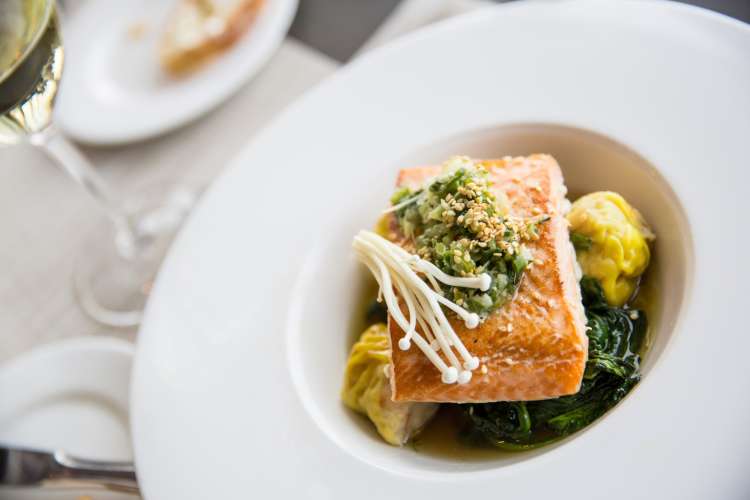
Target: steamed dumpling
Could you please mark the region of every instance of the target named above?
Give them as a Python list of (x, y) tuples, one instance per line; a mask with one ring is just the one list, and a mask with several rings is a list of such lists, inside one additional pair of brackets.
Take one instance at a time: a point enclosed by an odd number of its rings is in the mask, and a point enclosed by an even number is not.
[(653, 240), (654, 236), (639, 212), (634, 208), (620, 195), (613, 192), (604, 191), (591, 193), (578, 199), (573, 205), (567, 216), (570, 225), (571, 237), (577, 249), (577, 258), (584, 274), (596, 278), (600, 283), (608, 303), (614, 306), (622, 306), (632, 295), (637, 285), (639, 276), (646, 270), (650, 259), (649, 241)]
[(390, 358), (387, 325), (380, 323), (366, 329), (352, 349), (346, 367), (344, 384), (341, 394), (343, 402), (350, 408), (367, 416), (373, 423), (384, 440), (393, 445), (402, 446), (427, 423), (437, 411), (438, 405), (431, 403), (396, 403), (391, 400), (391, 386), (385, 371), (389, 369)]

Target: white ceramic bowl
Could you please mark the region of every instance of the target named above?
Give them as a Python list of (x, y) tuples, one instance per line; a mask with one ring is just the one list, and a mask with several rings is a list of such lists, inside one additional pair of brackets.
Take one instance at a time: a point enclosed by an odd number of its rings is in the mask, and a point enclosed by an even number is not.
[[(244, 496), (378, 499), (501, 495), (516, 498), (641, 498), (744, 498), (750, 488), (745, 472), (750, 439), (745, 416), (750, 413), (750, 381), (743, 368), (750, 345), (742, 315), (749, 264), (740, 258), (748, 241), (740, 222), (747, 190), (746, 145), (750, 129), (750, 28), (728, 18), (676, 3), (568, 1), (553, 3), (515, 3), (472, 14), (411, 35), (355, 61), (292, 106), (252, 142), (208, 193), (176, 242), (158, 280), (141, 333), (134, 376), (132, 410), (138, 471), (146, 497), (162, 500)], [(338, 392), (364, 278), (348, 248), (357, 229), (370, 226), (388, 200), (398, 167), (441, 159), (451, 153), (495, 156), (538, 151), (557, 155), (573, 193), (605, 188), (621, 191), (644, 212), (657, 231), (659, 306), (654, 344), (644, 364), (644, 379), (618, 407), (589, 428), (557, 445), (535, 452), (475, 461), (440, 458), (388, 446), (338, 402)]]

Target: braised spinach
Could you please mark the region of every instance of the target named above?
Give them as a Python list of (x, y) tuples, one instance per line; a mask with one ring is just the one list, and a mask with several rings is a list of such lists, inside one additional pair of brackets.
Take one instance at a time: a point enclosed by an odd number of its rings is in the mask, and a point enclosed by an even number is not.
[(594, 421), (624, 397), (640, 379), (640, 357), (639, 352), (647, 330), (647, 318), (642, 310), (612, 307), (607, 304), (599, 284), (594, 278), (584, 277), (581, 282), (582, 296), (587, 318), (587, 334), (589, 338), (589, 355), (580, 391), (576, 394), (542, 401), (469, 404), (464, 406), (467, 424), (464, 436), (469, 440), (489, 443), (500, 448), (513, 450), (534, 448), (574, 433)]
[(593, 243), (592, 239), (589, 237), (580, 233), (571, 232), (570, 235), (570, 240), (574, 247), (578, 251), (582, 251), (589, 250)]

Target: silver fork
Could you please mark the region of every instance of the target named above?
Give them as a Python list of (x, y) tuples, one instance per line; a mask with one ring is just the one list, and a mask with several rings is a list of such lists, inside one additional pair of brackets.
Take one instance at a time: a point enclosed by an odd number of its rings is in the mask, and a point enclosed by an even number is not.
[(108, 462), (83, 459), (72, 456), (63, 451), (51, 452), (18, 448), (11, 448), (0, 445), (0, 487), (35, 487), (50, 488), (73, 487), (97, 487), (109, 490), (135, 494), (139, 493), (134, 466), (128, 462)]

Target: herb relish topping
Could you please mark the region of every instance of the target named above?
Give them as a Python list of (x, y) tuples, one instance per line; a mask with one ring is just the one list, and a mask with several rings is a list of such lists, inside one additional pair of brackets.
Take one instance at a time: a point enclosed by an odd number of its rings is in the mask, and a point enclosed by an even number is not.
[(549, 219), (545, 214), (525, 220), (502, 213), (488, 177), (488, 171), (483, 165), (467, 157), (453, 157), (443, 165), (445, 173), (423, 188), (415, 191), (405, 188), (398, 190), (390, 200), (402, 233), (414, 244), (415, 253), (447, 274), (462, 277), (475, 277), (485, 273), (491, 277), (490, 287), (486, 291), (441, 284), (444, 295), (455, 303), (483, 317), (512, 299), (517, 289), (524, 271), (531, 261), (531, 257), (523, 242), (538, 239), (537, 224)]

